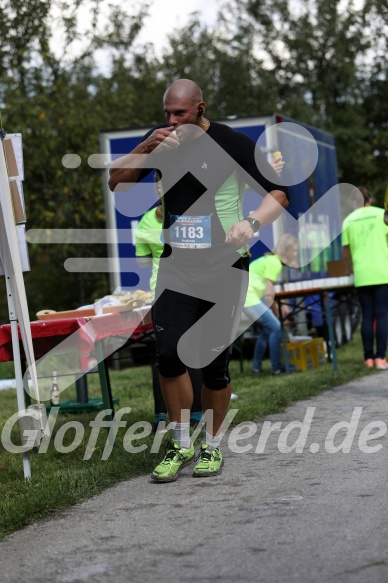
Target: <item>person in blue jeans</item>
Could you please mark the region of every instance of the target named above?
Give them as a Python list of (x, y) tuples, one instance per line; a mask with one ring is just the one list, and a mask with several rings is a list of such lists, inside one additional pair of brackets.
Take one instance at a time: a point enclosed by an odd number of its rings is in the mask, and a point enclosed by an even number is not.
[(255, 317), (260, 329), (260, 332), (255, 343), (252, 366), (252, 372), (257, 373), (262, 372), (262, 361), (265, 355), (268, 345), (271, 363), (272, 373), (275, 375), (282, 373), (281, 362), (281, 327), (279, 319), (275, 316), (270, 307), (263, 300), (260, 303), (245, 309), (250, 317)]
[[(277, 376), (283, 371), (281, 363), (281, 325), (276, 313), (277, 307), (273, 302), (274, 295), (273, 286), (281, 272), (283, 264), (293, 267), (297, 266), (298, 243), (296, 238), (288, 234), (281, 236), (273, 252), (265, 255), (251, 262), (249, 268), (249, 285), (244, 310), (251, 319), (255, 319), (260, 329), (260, 333), (255, 343), (252, 367), (254, 373), (262, 373), (262, 362), (268, 346), (271, 363), (272, 373)], [(289, 311), (288, 306), (282, 306), (282, 317), (286, 316)]]

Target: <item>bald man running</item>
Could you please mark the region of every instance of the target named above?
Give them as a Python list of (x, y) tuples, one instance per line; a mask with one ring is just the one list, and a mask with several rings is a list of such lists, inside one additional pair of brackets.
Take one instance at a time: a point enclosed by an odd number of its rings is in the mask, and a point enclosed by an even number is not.
[[(194, 460), (194, 447), (190, 440), (189, 415), (193, 393), (186, 367), (201, 368), (203, 377), (202, 400), (203, 411), (209, 418), (193, 476), (198, 477), (214, 476), (221, 472), (223, 459), (220, 447), (222, 424), (228, 408), (231, 392), (231, 381), (228, 367), (230, 350), (245, 301), (249, 256), (249, 242), (258, 228), (275, 220), (288, 205), (288, 192), (253, 141), (249, 137), (222, 124), (204, 118), (206, 107), (201, 90), (193, 80), (179, 79), (166, 90), (163, 100), (166, 123), (151, 129), (132, 152), (115, 161), (110, 171), (110, 189), (117, 190), (139, 181), (155, 168), (161, 173), (163, 195), (163, 234), (165, 243), (158, 274), (153, 312), (161, 386), (171, 422), (175, 423), (171, 443), (163, 460), (154, 470), (151, 477), (158, 482), (171, 482), (177, 479), (182, 468)], [(242, 205), (246, 184), (264, 197), (259, 207), (248, 217), (243, 216)]]

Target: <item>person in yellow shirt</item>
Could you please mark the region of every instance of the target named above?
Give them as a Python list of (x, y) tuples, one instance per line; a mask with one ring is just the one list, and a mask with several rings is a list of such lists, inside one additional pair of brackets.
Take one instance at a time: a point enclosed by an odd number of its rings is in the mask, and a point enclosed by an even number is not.
[[(260, 329), (260, 333), (255, 343), (252, 367), (254, 373), (262, 373), (262, 362), (268, 345), (273, 375), (279, 375), (283, 370), (281, 364), (281, 325), (276, 313), (277, 306), (272, 304), (273, 296), (273, 286), (281, 272), (283, 264), (293, 267), (297, 266), (298, 243), (296, 238), (288, 234), (284, 234), (280, 238), (272, 253), (267, 254), (251, 262), (249, 268), (249, 283), (244, 310), (250, 318), (254, 317)], [(286, 316), (289, 309), (283, 305), (281, 315)]]

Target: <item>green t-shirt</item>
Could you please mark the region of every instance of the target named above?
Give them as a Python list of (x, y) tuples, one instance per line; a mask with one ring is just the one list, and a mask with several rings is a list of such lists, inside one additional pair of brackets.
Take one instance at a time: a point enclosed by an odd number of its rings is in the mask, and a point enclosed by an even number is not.
[(371, 285), (388, 284), (388, 247), (387, 242), (388, 226), (384, 224), (384, 209), (379, 208), (372, 206), (367, 206), (355, 210), (344, 219), (342, 227), (342, 246), (349, 245), (352, 259), (355, 282), (356, 287)]
[(161, 241), (162, 223), (158, 219), (156, 215), (156, 209), (154, 208), (145, 213), (138, 224), (135, 237), (136, 241), (136, 257), (152, 257), (152, 274), (150, 280), (150, 288), (153, 295), (154, 295), (155, 288), (159, 263), (159, 259), (163, 250), (163, 242)]
[(267, 285), (267, 280), (275, 282), (282, 270), (282, 264), (277, 255), (269, 254), (271, 255), (265, 255), (251, 262), (249, 266), (249, 284), (245, 303), (245, 307), (250, 307), (259, 304), (261, 299), (265, 292)]

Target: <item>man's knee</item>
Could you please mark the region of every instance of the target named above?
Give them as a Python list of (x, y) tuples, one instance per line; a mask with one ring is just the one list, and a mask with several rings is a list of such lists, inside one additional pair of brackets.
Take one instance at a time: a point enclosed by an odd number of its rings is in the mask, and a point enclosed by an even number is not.
[(230, 378), (229, 375), (219, 375), (221, 376), (213, 375), (208, 375), (203, 372), (203, 383), (206, 388), (212, 391), (219, 391), (227, 388), (230, 382)]
[(161, 375), (165, 377), (170, 378), (182, 375), (186, 372), (186, 366), (182, 363), (177, 354), (176, 351), (170, 351), (162, 349), (158, 351), (158, 368)]

